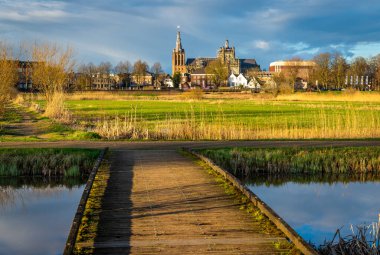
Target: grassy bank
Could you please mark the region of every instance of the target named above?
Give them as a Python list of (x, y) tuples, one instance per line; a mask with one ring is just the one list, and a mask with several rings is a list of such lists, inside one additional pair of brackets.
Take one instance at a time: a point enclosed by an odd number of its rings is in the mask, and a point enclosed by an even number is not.
[(62, 177), (78, 177), (87, 175), (91, 170), (95, 161), (99, 154), (99, 150), (81, 149), (0, 149), (0, 177), (38, 176), (53, 177), (51, 176)]
[(235, 175), (241, 177), (248, 177), (253, 174), (262, 173), (278, 174), (289, 173), (291, 174), (296, 173), (339, 174), (343, 173), (352, 175), (355, 174), (376, 174), (380, 172), (380, 147), (356, 147), (334, 148), (272, 148), (268, 149), (252, 148), (240, 148), (212, 149), (202, 150), (201, 153), (213, 160), (217, 164), (232, 172)]
[[(38, 127), (31, 131), (28, 140), (86, 140), (103, 138), (111, 140), (115, 139), (134, 140), (224, 140), (269, 139), (367, 139), (380, 138), (380, 93), (370, 92), (355, 92), (299, 93), (288, 95), (281, 95), (275, 98), (267, 94), (235, 93), (202, 93), (201, 98), (193, 99), (185, 93), (155, 93), (103, 92), (95, 92), (75, 93), (67, 95), (65, 106), (70, 113), (70, 117), (65, 124), (41, 125), (41, 121), (31, 124)], [(27, 129), (21, 129), (18, 135), (12, 133), (19, 125), (12, 129), (7, 128), (7, 122), (3, 122), (3, 129), (0, 121), (0, 141), (24, 140)], [(36, 95), (27, 100), (40, 104), (40, 109), (44, 109), (45, 102)]]

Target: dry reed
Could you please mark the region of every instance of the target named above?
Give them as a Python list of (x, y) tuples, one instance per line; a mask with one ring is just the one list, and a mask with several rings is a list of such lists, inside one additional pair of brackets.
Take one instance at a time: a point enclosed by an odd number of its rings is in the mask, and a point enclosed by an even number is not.
[(68, 124), (72, 122), (72, 117), (71, 113), (67, 110), (64, 104), (65, 98), (65, 97), (64, 93), (61, 93), (57, 92), (52, 95), (51, 101), (47, 102), (45, 110), (44, 115), (48, 117), (58, 121), (62, 123)]
[(147, 120), (138, 113), (137, 108), (125, 114), (123, 119), (119, 116), (103, 118), (98, 121), (93, 131), (108, 139), (142, 139), (165, 140), (232, 140), (255, 139), (306, 139), (329, 138), (333, 139), (354, 138), (376, 138), (380, 137), (380, 115), (373, 111), (364, 112), (362, 109), (349, 105), (333, 114), (330, 109), (322, 107), (313, 115), (309, 113), (305, 110), (299, 115), (292, 117), (284, 117), (281, 112), (271, 113), (267, 121), (263, 121), (257, 117), (253, 116), (247, 121), (231, 118), (227, 118), (222, 109), (215, 113), (209, 112), (203, 109), (196, 111), (193, 106), (183, 112), (181, 117), (177, 114), (168, 114), (165, 118), (154, 121)]

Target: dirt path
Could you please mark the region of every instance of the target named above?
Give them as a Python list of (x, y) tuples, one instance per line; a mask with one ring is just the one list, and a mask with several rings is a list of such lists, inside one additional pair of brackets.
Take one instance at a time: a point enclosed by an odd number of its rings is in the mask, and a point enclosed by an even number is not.
[(96, 247), (95, 254), (241, 254), (279, 254), (285, 250), (276, 250), (273, 243), (285, 239), (273, 234), (263, 234), (259, 223), (243, 210), (239, 210), (240, 204), (224, 191), (205, 170), (189, 159), (172, 150), (113, 150), (112, 154), (110, 175), (107, 187), (102, 202), (102, 208), (95, 243), (78, 243), (80, 247), (92, 246)]
[(5, 131), (5, 135), (21, 136), (25, 137), (32, 136), (37, 136), (41, 134), (41, 123), (38, 125), (36, 125), (39, 121), (36, 114), (20, 106), (12, 104), (7, 110), (12, 112), (12, 115), (7, 117), (9, 118), (8, 122), (4, 127)]

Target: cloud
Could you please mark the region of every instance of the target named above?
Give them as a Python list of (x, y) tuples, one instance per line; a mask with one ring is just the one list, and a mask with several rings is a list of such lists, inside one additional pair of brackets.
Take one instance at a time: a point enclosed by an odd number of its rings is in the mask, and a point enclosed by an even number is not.
[(57, 19), (68, 17), (68, 13), (64, 10), (66, 5), (64, 3), (55, 1), (50, 2), (42, 1), (25, 1), (4, 1), (0, 2), (1, 6), (0, 16), (0, 20), (11, 21), (20, 21), (18, 22), (26, 21), (30, 22), (45, 21), (57, 21)]
[(376, 51), (376, 46), (380, 41), (380, 24), (378, 17), (380, 6), (376, 0), (363, 0), (362, 5), (358, 5), (354, 0), (341, 1), (327, 0), (288, 0), (258, 0), (254, 2), (250, 0), (240, 0), (232, 6), (229, 0), (192, 1), (178, 0), (132, 0), (128, 1), (116, 0), (103, 1), (67, 0), (63, 1), (21, 0), (16, 1), (0, 0), (0, 36), (12, 42), (25, 41), (46, 40), (72, 44), (77, 47), (78, 57), (84, 61), (100, 62), (109, 60), (115, 63), (126, 58), (132, 62), (139, 58), (149, 61), (160, 61), (167, 72), (171, 69), (171, 52), (175, 45), (176, 27), (180, 25), (187, 57), (214, 56), (227, 37), (233, 43), (240, 58), (254, 58), (264, 67), (274, 60), (287, 58), (297, 55), (306, 58), (325, 50), (340, 51), (349, 56)]
[(260, 49), (265, 50), (269, 49), (270, 46), (268, 42), (261, 40), (256, 40), (258, 41), (254, 41), (254, 47)]

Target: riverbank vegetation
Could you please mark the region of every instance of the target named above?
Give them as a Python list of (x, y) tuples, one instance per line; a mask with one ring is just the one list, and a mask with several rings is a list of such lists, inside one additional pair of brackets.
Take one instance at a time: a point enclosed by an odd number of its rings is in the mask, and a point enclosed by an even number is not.
[(232, 172), (235, 175), (241, 177), (248, 177), (254, 174), (262, 173), (279, 174), (312, 174), (317, 173), (330, 174), (378, 174), (380, 171), (380, 148), (376, 147), (354, 147), (334, 148), (330, 147), (326, 148), (295, 148), (241, 148), (211, 149), (201, 150), (200, 152), (211, 159), (217, 164)]
[(82, 177), (88, 175), (92, 169), (94, 161), (95, 161), (99, 154), (99, 150), (87, 149), (0, 149), (0, 177), (19, 177), (23, 176), (28, 177), (35, 177), (39, 176), (46, 177), (62, 177), (66, 178), (75, 177)]

